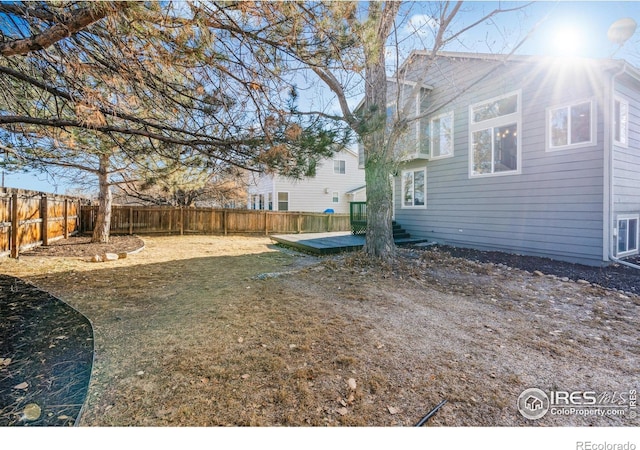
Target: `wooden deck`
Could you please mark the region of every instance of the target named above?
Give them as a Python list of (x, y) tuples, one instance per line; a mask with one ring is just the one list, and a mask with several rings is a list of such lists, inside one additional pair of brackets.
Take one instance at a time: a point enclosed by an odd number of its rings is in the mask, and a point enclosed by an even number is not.
[[(324, 255), (352, 251), (361, 249), (365, 244), (365, 235), (354, 235), (350, 232), (326, 232), (324, 233), (316, 233), (277, 235), (272, 235), (271, 239), (282, 245), (318, 255)], [(396, 245), (403, 245), (426, 242), (426, 239), (405, 238), (400, 239), (396, 239)]]

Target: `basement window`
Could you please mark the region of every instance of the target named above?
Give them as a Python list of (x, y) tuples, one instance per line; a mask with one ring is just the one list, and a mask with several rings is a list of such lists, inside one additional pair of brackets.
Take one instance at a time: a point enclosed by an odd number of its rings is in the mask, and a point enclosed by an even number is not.
[(635, 215), (636, 216), (623, 216), (618, 218), (617, 223), (617, 251), (616, 255), (619, 257), (638, 253), (638, 226), (639, 216)]

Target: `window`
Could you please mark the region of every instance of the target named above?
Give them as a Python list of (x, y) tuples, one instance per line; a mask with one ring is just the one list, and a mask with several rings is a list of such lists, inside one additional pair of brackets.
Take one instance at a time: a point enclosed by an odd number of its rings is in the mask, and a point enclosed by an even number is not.
[(520, 142), (519, 131), (521, 119), (520, 110), (520, 91), (470, 106), (470, 127), (471, 141), (470, 176), (478, 176), (507, 174), (520, 172)]
[(412, 159), (421, 154), (426, 154), (429, 143), (428, 126), (428, 119), (420, 117), (426, 110), (428, 105), (427, 100), (429, 89), (424, 87), (419, 88), (415, 96), (411, 97), (415, 84), (406, 82), (401, 84), (399, 98), (396, 98), (395, 90), (391, 90), (388, 99), (395, 98), (397, 101), (388, 104), (386, 109), (387, 119), (387, 129), (389, 132), (396, 118), (398, 108), (397, 103), (399, 99), (400, 111), (407, 113), (404, 117), (408, 122), (406, 129), (398, 139), (395, 144), (395, 153), (401, 159)]
[(638, 252), (638, 224), (639, 218), (636, 214), (635, 216), (624, 216), (618, 218), (617, 235), (617, 256), (623, 256), (632, 254)]
[(437, 117), (430, 120), (429, 125), (430, 147), (432, 160), (445, 157), (453, 156), (453, 133), (454, 125), (453, 112), (450, 112)]
[(345, 174), (346, 172), (346, 164), (345, 160), (334, 160), (334, 174)]
[(548, 149), (551, 150), (573, 148), (593, 144), (595, 140), (593, 113), (594, 109), (592, 100), (577, 103), (548, 109)]
[(627, 101), (616, 98), (614, 101), (613, 124), (613, 134), (614, 142), (619, 145), (624, 147), (628, 146), (628, 124), (629, 106)]
[(334, 191), (332, 194), (332, 202), (335, 203), (339, 203), (339, 193), (338, 191)]
[(419, 169), (421, 170), (406, 171), (402, 172), (402, 208), (422, 207), (426, 207), (426, 169)]
[(267, 195), (267, 206), (269, 211), (273, 210), (273, 196), (271, 192), (270, 191)]
[(289, 197), (288, 192), (278, 192), (277, 196), (278, 200), (278, 211), (287, 211), (289, 210), (288, 205), (289, 201)]

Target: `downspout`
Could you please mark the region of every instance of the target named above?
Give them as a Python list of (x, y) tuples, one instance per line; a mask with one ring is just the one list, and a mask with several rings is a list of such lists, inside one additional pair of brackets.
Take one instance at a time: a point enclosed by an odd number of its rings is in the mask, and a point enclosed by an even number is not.
[(608, 259), (616, 263), (637, 269), (640, 269), (640, 266), (617, 258), (614, 255), (613, 247), (614, 243), (612, 237), (611, 229), (613, 217), (614, 196), (613, 169), (613, 133), (611, 133), (611, 122), (613, 115), (613, 102), (615, 98), (615, 87), (616, 79), (627, 71), (627, 65), (623, 62), (623, 67), (616, 73), (611, 76), (610, 81), (610, 97), (605, 111), (607, 111), (607, 117), (605, 121), (605, 140), (608, 146), (608, 175), (609, 189), (607, 227), (609, 231), (607, 238), (608, 240)]

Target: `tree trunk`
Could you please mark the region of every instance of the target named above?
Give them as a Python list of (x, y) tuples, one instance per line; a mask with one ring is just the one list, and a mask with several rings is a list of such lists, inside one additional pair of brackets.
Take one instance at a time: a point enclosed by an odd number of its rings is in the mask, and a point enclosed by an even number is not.
[(364, 250), (366, 254), (386, 260), (391, 259), (395, 256), (395, 244), (393, 239), (392, 222), (392, 195), (391, 184), (389, 181), (390, 169), (388, 165), (377, 162), (371, 162), (366, 167), (365, 171), (367, 198), (367, 226)]
[(97, 243), (109, 243), (112, 203), (112, 195), (108, 178), (109, 157), (105, 155), (101, 155), (98, 177), (99, 181), (98, 211), (92, 237), (92, 242)]
[(393, 165), (393, 142), (389, 140), (387, 124), (387, 79), (385, 63), (386, 38), (397, 12), (397, 5), (392, 2), (383, 7), (377, 2), (372, 2), (369, 12), (369, 17), (379, 19), (374, 21), (377, 26), (376, 38), (364, 41), (365, 51), (365, 125), (360, 134), (365, 152), (365, 171), (367, 202), (367, 226), (364, 250), (367, 255), (387, 260), (395, 256), (395, 247), (392, 228), (392, 192), (389, 178)]

